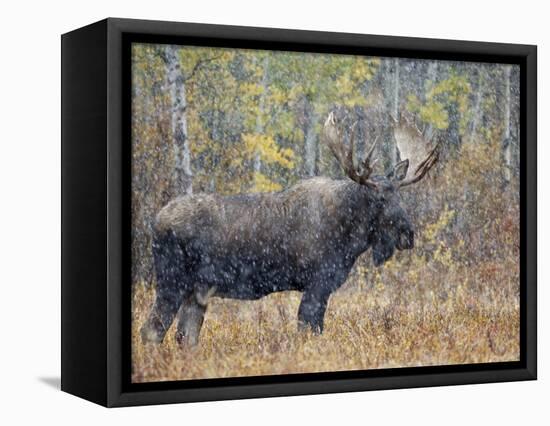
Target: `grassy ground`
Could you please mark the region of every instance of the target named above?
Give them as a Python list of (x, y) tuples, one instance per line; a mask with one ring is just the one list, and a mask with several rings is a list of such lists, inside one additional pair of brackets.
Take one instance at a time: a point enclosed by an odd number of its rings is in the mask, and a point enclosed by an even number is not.
[(516, 263), (507, 264), (490, 262), (479, 264), (474, 268), (448, 267), (442, 264), (418, 261), (410, 254), (401, 254), (382, 268), (375, 270), (359, 265), (342, 288), (331, 297), (325, 319), (325, 332), (320, 336), (297, 331), (297, 315), (300, 293), (294, 292), (275, 294), (258, 301), (248, 302), (211, 299), (198, 347), (182, 349), (175, 343), (173, 326), (160, 346), (142, 345), (139, 330), (145, 320), (154, 299), (154, 290), (136, 284), (133, 297), (132, 380), (138, 382), (281, 374), (346, 370), (509, 361), (519, 360), (519, 274)]

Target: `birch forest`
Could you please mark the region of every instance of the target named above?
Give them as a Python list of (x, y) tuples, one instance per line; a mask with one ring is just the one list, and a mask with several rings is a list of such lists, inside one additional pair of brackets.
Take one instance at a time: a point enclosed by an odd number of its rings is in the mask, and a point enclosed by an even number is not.
[[(519, 67), (513, 65), (412, 59), (149, 44), (133, 44), (132, 49), (132, 378), (136, 382), (224, 377), (519, 360)], [(408, 120), (440, 146), (440, 160), (424, 181), (402, 193), (403, 203), (415, 227), (415, 249), (399, 252), (381, 267), (375, 268), (369, 255), (358, 259), (345, 285), (331, 296), (325, 322), (325, 332), (320, 336), (297, 331), (295, 318), (300, 296), (297, 292), (280, 292), (256, 301), (212, 300), (197, 348), (179, 349), (170, 333), (157, 348), (142, 344), (138, 332), (153, 302), (156, 284), (151, 251), (153, 222), (160, 209), (178, 195), (196, 193), (234, 194), (281, 191), (311, 176), (347, 179), (322, 138), (323, 122), (333, 110), (348, 129), (356, 122), (356, 154), (360, 159), (376, 139), (376, 173), (385, 175), (402, 156), (392, 132), (393, 120)]]

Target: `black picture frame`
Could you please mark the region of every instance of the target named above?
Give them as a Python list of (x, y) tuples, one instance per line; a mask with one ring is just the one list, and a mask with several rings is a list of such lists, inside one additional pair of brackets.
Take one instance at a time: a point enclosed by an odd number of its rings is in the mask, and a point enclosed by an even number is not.
[[(536, 327), (537, 257), (536, 158), (537, 144), (537, 51), (537, 46), (275, 29), (121, 19), (110, 18), (62, 35), (62, 377), (62, 390), (108, 407), (214, 400), (437, 386), (536, 379), (537, 333)], [(268, 376), (147, 383), (130, 383), (130, 114), (130, 44), (137, 41), (224, 47), (357, 54), (362, 55), (507, 63), (520, 65), (520, 216), (521, 220), (520, 299), (520, 361), (514, 362)]]

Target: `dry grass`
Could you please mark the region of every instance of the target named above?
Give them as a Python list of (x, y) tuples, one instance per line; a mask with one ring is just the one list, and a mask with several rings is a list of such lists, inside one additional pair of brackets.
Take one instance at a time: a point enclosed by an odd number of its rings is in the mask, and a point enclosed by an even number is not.
[(301, 295), (297, 291), (275, 294), (258, 301), (248, 302), (211, 299), (197, 348), (180, 349), (174, 340), (174, 326), (160, 346), (142, 345), (139, 332), (154, 299), (154, 290), (135, 285), (133, 305), (133, 382), (139, 382), (283, 374), (295, 373), (508, 361), (519, 360), (519, 273), (516, 261), (507, 264), (488, 262), (469, 269), (425, 262), (411, 254), (401, 254), (380, 269), (366, 268), (366, 259), (359, 263), (343, 288), (331, 297), (325, 320), (325, 332), (320, 336), (297, 331), (297, 311)]

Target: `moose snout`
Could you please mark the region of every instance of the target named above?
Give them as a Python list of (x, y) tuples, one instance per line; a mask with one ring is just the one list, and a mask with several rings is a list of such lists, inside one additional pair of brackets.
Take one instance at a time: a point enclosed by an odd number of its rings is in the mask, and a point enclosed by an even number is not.
[(401, 231), (398, 237), (397, 246), (398, 250), (412, 249), (414, 246), (414, 231), (411, 229), (407, 229)]

